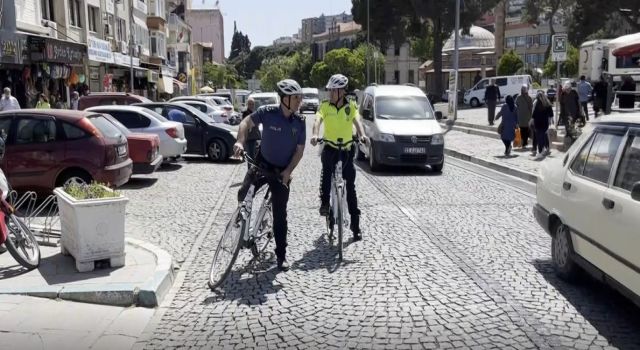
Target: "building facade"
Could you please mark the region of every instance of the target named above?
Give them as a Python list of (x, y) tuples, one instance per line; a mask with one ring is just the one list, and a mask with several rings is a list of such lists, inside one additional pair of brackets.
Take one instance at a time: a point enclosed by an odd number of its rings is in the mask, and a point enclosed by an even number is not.
[(312, 58), (315, 61), (323, 60), (326, 53), (334, 49), (343, 48), (348, 48), (352, 49), (356, 47), (358, 36), (362, 29), (360, 25), (352, 21), (345, 23), (336, 23), (324, 32), (313, 36), (311, 48)]
[(409, 42), (398, 46), (393, 45), (388, 48), (385, 55), (385, 62), (384, 67), (374, 67), (374, 70), (378, 70), (384, 68), (385, 79), (384, 82), (388, 84), (414, 84), (418, 85), (419, 75), (419, 68), (422, 63), (419, 58), (411, 56), (411, 48)]
[(344, 12), (340, 14), (325, 16), (324, 14), (318, 17), (307, 18), (302, 20), (299, 34), (301, 42), (309, 43), (313, 42), (314, 35), (318, 35), (327, 32), (329, 28), (333, 27), (338, 23), (347, 23), (353, 21), (353, 16)]
[(186, 15), (186, 21), (191, 27), (193, 41), (206, 44), (210, 43), (213, 62), (224, 63), (225, 59), (224, 36), (224, 23), (222, 15), (219, 8), (214, 8), (212, 9), (188, 9)]

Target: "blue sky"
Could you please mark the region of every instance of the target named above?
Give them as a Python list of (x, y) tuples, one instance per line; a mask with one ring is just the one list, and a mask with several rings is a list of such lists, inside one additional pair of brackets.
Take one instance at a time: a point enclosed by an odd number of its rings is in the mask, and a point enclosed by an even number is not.
[[(249, 36), (252, 46), (264, 46), (272, 44), (273, 40), (282, 36), (289, 36), (297, 32), (301, 25), (301, 19), (318, 16), (322, 14), (329, 15), (344, 12), (351, 13), (351, 0), (226, 0), (220, 0), (219, 4), (224, 18), (225, 56), (229, 55), (232, 36), (234, 19), (237, 23), (238, 29)], [(192, 8), (212, 8), (215, 4), (216, 0), (192, 0)]]

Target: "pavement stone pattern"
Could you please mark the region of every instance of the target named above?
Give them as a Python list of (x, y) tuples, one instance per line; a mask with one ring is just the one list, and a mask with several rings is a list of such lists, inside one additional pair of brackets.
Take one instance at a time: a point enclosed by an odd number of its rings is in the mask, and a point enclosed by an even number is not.
[[(188, 206), (161, 204), (160, 213), (146, 215), (141, 208), (132, 221), (147, 222), (158, 230), (147, 234), (174, 255), (185, 256), (209, 214), (216, 215), (193, 262), (187, 269), (185, 281), (144, 348), (150, 349), (199, 348), (343, 348), (410, 349), (452, 348), (499, 349), (573, 348), (596, 349), (640, 347), (640, 318), (637, 307), (608, 288), (588, 280), (577, 286), (564, 283), (554, 277), (550, 264), (550, 238), (534, 221), (531, 212), (534, 199), (531, 195), (470, 171), (447, 164), (443, 174), (433, 174), (427, 169), (388, 170), (370, 175), (367, 165), (359, 164), (357, 186), (360, 202), (364, 240), (356, 243), (348, 242), (343, 263), (338, 265), (336, 251), (330, 247), (325, 237), (324, 221), (318, 215), (318, 190), (320, 167), (318, 151), (308, 146), (306, 154), (295, 173), (289, 206), (289, 237), (288, 258), (293, 268), (287, 273), (277, 273), (272, 253), (266, 262), (249, 262), (249, 251), (242, 251), (233, 271), (219, 291), (213, 292), (206, 286), (211, 258), (226, 222), (235, 208), (237, 187), (223, 188), (234, 165), (187, 162), (180, 171), (159, 173), (159, 185), (139, 190), (136, 198), (142, 202), (160, 193), (160, 199)], [(171, 229), (176, 212), (192, 220), (182, 229)], [(215, 201), (222, 194), (226, 202), (217, 213), (206, 212)], [(167, 195), (168, 187), (182, 188)]]

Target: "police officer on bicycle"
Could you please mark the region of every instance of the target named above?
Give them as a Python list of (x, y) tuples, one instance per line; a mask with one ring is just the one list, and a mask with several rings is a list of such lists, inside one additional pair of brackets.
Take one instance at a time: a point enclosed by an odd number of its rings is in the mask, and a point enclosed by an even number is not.
[(281, 179), (260, 179), (255, 168), (249, 170), (238, 193), (238, 201), (243, 200), (251, 184), (258, 180), (256, 187), (263, 183), (268, 182), (272, 195), (273, 227), (276, 246), (275, 251), (279, 270), (284, 271), (289, 270), (289, 265), (286, 259), (287, 233), (287, 205), (289, 198), (289, 185), (292, 173), (302, 158), (306, 140), (305, 120), (296, 113), (302, 100), (302, 89), (296, 81), (287, 79), (277, 83), (276, 90), (280, 97), (280, 105), (262, 107), (243, 120), (239, 128), (237, 141), (234, 147), (235, 155), (243, 153), (249, 130), (262, 124), (262, 139), (260, 149), (256, 157), (256, 162), (269, 171), (275, 172), (280, 174)]
[[(326, 86), (330, 93), (329, 101), (323, 101), (319, 107), (316, 120), (313, 127), (313, 136), (310, 143), (315, 146), (317, 144), (320, 125), (324, 123), (324, 139), (337, 143), (340, 138), (344, 144), (352, 139), (354, 125), (355, 126), (361, 142), (368, 143), (368, 138), (364, 135), (364, 131), (358, 116), (357, 102), (346, 99), (346, 89), (348, 85), (348, 78), (340, 73), (331, 77)], [(353, 161), (356, 144), (351, 144), (341, 154), (333, 145), (326, 143), (321, 155), (322, 167), (320, 187), (320, 196), (321, 202), (320, 215), (328, 216), (330, 212), (330, 205), (331, 178), (337, 162), (342, 159), (343, 165), (343, 175), (346, 185), (348, 209), (351, 217), (350, 224), (355, 242), (362, 239), (360, 227), (360, 212), (358, 208), (355, 181), (356, 174)]]

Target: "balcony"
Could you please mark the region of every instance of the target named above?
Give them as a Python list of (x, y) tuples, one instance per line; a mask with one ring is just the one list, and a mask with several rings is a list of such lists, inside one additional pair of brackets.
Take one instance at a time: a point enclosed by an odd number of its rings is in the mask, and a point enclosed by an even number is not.
[(180, 29), (188, 29), (190, 32), (190, 26), (185, 22), (177, 15), (173, 13), (169, 15), (169, 30), (173, 31), (177, 31)]

